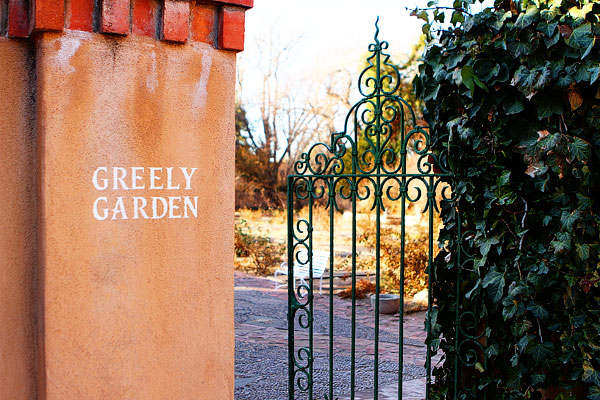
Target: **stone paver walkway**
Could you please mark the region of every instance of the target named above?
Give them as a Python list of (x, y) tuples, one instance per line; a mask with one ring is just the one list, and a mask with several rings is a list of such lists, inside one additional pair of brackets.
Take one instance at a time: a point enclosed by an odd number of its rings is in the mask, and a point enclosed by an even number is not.
[[(288, 399), (287, 326), (287, 288), (275, 289), (274, 281), (235, 271), (236, 379), (235, 400), (284, 400)], [(425, 390), (424, 365), (426, 354), (424, 324), (425, 312), (404, 315), (404, 337), (403, 400), (423, 399)], [(374, 312), (367, 299), (357, 301), (356, 322), (356, 400), (373, 399), (374, 329)], [(349, 399), (350, 385), (350, 363), (352, 302), (334, 296), (334, 384), (335, 398), (339, 400)], [(379, 400), (397, 399), (398, 384), (399, 336), (399, 315), (380, 315), (379, 367)], [(325, 288), (322, 295), (316, 294), (314, 306), (314, 347), (315, 351), (314, 374), (314, 398), (323, 399), (328, 387), (329, 371), (329, 295)], [(300, 346), (308, 340), (307, 334), (296, 329), (296, 341)], [(307, 399), (306, 394), (298, 393), (297, 399)]]

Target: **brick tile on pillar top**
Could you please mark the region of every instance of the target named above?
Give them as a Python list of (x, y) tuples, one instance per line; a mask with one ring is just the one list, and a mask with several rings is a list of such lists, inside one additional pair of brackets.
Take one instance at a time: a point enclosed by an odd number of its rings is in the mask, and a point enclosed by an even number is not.
[(132, 33), (135, 34), (154, 38), (157, 37), (156, 28), (160, 5), (158, 0), (135, 0), (132, 12)]
[(30, 5), (33, 9), (34, 31), (45, 31), (50, 30), (55, 31), (59, 31), (63, 30), (64, 24), (65, 9), (63, 0), (31, 0)]
[(82, 31), (92, 32), (93, 28), (94, 0), (71, 0), (68, 2), (67, 17), (67, 21), (66, 26), (68, 29)]
[(23, 38), (29, 36), (29, 15), (28, 2), (25, 0), (8, 0), (8, 36), (11, 37)]
[(169, 41), (182, 43), (186, 42), (188, 38), (189, 28), (188, 24), (190, 13), (190, 2), (179, 0), (164, 0), (163, 15), (163, 39)]
[(239, 51), (243, 51), (244, 47), (245, 17), (244, 9), (240, 8), (226, 6), (221, 8), (219, 19), (219, 48), (227, 50)]
[(208, 5), (198, 4), (193, 7), (191, 12), (192, 16), (191, 21), (191, 38), (195, 41), (216, 45), (216, 37), (218, 21), (218, 14), (216, 6)]
[(104, 33), (109, 33), (123, 35), (127, 35), (129, 32), (130, 0), (102, 0), (101, 31)]

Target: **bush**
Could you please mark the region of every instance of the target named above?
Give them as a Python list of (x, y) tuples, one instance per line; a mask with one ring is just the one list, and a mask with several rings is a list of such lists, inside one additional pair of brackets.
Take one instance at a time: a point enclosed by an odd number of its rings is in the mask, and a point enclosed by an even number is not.
[[(469, 16), (467, 0), (458, 0), (451, 20), (455, 27), (442, 32), (436, 40), (431, 39), (414, 86), (426, 105), (426, 118), (435, 139), (433, 153), (449, 152), (448, 164), (456, 173), (457, 208), (447, 205), (441, 210), (444, 226), (439, 238), (448, 246), (436, 259), (437, 282), (431, 289), (438, 307), (429, 343), (442, 348), (446, 357), (436, 373), (435, 390), (438, 398), (454, 395), (455, 358), (466, 361), (467, 347), (455, 348), (457, 306), (465, 324), (459, 338), (470, 340), (473, 359), (460, 364), (460, 398), (524, 399), (542, 397), (542, 393), (560, 392), (559, 398), (567, 398), (582, 389), (589, 399), (600, 399), (600, 279), (599, 275), (600, 173), (600, 98), (599, 3), (594, 1), (542, 0), (531, 2), (496, 1), (495, 7)], [(456, 248), (460, 242), (473, 256), (458, 263)], [(438, 10), (433, 17), (441, 21), (443, 13)], [(416, 12), (421, 18), (428, 19), (426, 13)], [(457, 240), (460, 230), (463, 234), (463, 241)], [(457, 288), (462, 296), (456, 299)]]
[(240, 260), (236, 263), (238, 267), (246, 271), (252, 272), (261, 275), (267, 275), (272, 273), (274, 268), (279, 266), (282, 261), (281, 255), (283, 254), (284, 246), (273, 242), (270, 238), (259, 234), (252, 234), (246, 221), (242, 219), (235, 225), (234, 248), (236, 257), (241, 258), (250, 258), (250, 263), (245, 263)]
[[(355, 298), (360, 299), (366, 298), (365, 297), (370, 294), (375, 293), (376, 287), (374, 283), (367, 279), (361, 279), (356, 282), (355, 293)], [(348, 299), (352, 297), (352, 286), (347, 286), (338, 293), (339, 297)]]
[[(428, 246), (428, 240), (426, 235), (421, 235), (416, 238), (407, 237), (405, 241), (404, 266), (404, 296), (412, 296), (422, 290), (427, 289), (428, 284), (427, 269), (429, 249)], [(402, 252), (400, 235), (397, 229), (386, 227), (380, 228), (381, 280), (381, 291), (385, 293), (400, 293), (400, 279)], [(373, 248), (376, 246), (376, 233), (374, 228), (362, 226), (360, 237), (358, 237), (358, 242)]]

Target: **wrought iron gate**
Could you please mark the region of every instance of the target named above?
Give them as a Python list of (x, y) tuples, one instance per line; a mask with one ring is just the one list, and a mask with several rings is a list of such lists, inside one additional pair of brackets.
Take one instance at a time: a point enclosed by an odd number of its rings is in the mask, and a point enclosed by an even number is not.
[[(448, 154), (431, 152), (433, 139), (425, 126), (421, 126), (408, 102), (397, 95), (401, 78), (399, 70), (389, 62), (389, 56), (383, 52), (389, 44), (378, 39), (379, 30), (376, 23), (375, 41), (369, 47), (368, 65), (360, 74), (358, 88), (362, 98), (351, 108), (344, 121), (344, 131), (331, 134), (331, 142), (315, 144), (294, 164), (294, 174), (288, 177), (288, 315), (289, 399), (335, 399), (344, 394), (354, 400), (359, 385), (356, 369), (364, 370), (363, 349), (357, 345), (357, 234), (357, 207), (366, 203), (374, 217), (375, 231), (374, 261), (375, 273), (374, 347), (371, 373), (373, 398), (377, 399), (379, 394), (380, 320), (379, 306), (381, 269), (382, 218), (389, 204), (398, 201), (400, 210), (399, 240), (401, 247), (399, 286), (400, 299), (398, 331), (398, 399), (402, 399), (404, 334), (403, 311), (406, 226), (406, 210), (411, 203), (421, 205), (428, 233), (427, 273), (430, 286), (435, 279), (433, 266), (434, 248), (434, 213), (439, 212), (440, 202), (453, 202), (451, 190), (453, 176), (446, 164)], [(336, 355), (333, 281), (336, 273), (335, 250), (336, 225), (335, 216), (340, 209), (343, 202), (351, 211), (351, 265), (352, 311), (349, 336), (350, 348), (349, 365), (336, 366)], [(313, 252), (315, 243), (315, 208), (319, 202), (328, 210), (329, 252), (329, 290), (323, 295), (328, 297), (329, 314), (315, 313)], [(455, 391), (447, 397), (458, 398), (459, 361), (464, 365), (473, 365), (481, 350), (476, 337), (458, 328), (454, 336), (458, 350), (465, 341), (471, 343), (476, 350), (463, 357), (455, 357)], [(429, 399), (432, 382), (432, 356), (437, 348), (431, 339), (432, 317), (435, 313), (430, 289), (426, 324), (427, 334), (424, 373), (426, 378), (425, 397)], [(299, 274), (303, 267), (310, 275), (296, 287), (294, 273)], [(458, 265), (463, 266), (468, 255), (457, 246)], [(326, 337), (328, 343), (315, 346), (315, 326), (320, 338)], [(460, 326), (463, 316), (456, 304), (456, 325)], [(321, 366), (318, 385), (315, 375), (315, 364), (318, 360)], [(296, 215), (300, 206), (307, 206), (307, 215)], [(460, 292), (460, 277), (457, 273), (456, 287)], [(319, 323), (318, 316), (327, 319)]]

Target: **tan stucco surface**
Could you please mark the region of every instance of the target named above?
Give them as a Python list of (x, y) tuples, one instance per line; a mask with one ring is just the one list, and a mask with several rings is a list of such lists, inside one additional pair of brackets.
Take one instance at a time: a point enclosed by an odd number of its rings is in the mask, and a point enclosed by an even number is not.
[[(213, 400), (233, 399), (234, 350), (233, 295), (234, 104), (235, 54), (217, 50), (205, 44), (173, 45), (142, 37), (118, 38), (78, 32), (60, 34), (44, 33), (38, 40), (37, 105), (40, 165), (40, 220), (43, 246), (39, 254), (43, 264), (45, 399), (141, 399)], [(97, 196), (173, 196), (165, 190), (107, 190), (100, 193), (92, 184), (93, 172), (99, 167), (197, 167), (190, 190), (180, 190), (177, 195), (200, 196), (197, 219), (95, 219), (91, 210)]]
[(0, 230), (0, 399), (21, 400), (35, 399), (36, 387), (36, 336), (37, 332), (36, 321), (36, 249), (35, 138), (34, 121), (35, 105), (31, 75), (34, 59), (29, 56), (31, 48), (23, 42), (0, 38), (0, 124)]

